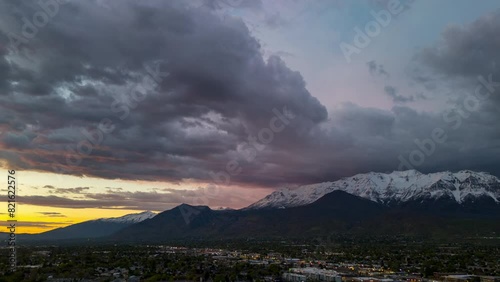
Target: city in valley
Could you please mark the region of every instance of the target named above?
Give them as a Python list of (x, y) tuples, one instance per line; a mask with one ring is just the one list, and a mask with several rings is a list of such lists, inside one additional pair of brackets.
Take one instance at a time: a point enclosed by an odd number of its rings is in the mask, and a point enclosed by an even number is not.
[(252, 239), (232, 242), (190, 242), (190, 246), (170, 245), (150, 245), (42, 246), (23, 247), (18, 249), (18, 267), (15, 273), (8, 273), (8, 264), (1, 264), (0, 281), (274, 281), (329, 281), (384, 282), (397, 281), (418, 282), (422, 281), (479, 282), (498, 282), (500, 278), (500, 249), (497, 238), (494, 245), (490, 238), (479, 241), (464, 241), (460, 243), (435, 242), (427, 245), (422, 239), (397, 237), (391, 238), (347, 238), (331, 236), (327, 238), (318, 238), (312, 241), (260, 241)]

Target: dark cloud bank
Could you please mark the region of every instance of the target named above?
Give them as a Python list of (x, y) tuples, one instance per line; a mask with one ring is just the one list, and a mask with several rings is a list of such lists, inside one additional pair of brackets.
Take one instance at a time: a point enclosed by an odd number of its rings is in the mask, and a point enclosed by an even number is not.
[[(205, 205), (209, 204), (214, 207), (240, 207), (248, 203), (248, 195), (240, 193), (235, 193), (229, 189), (219, 191), (215, 194), (207, 194), (207, 188), (202, 187), (192, 190), (168, 188), (159, 188), (148, 191), (138, 191), (134, 192), (114, 190), (107, 190), (103, 192), (92, 193), (88, 191), (78, 191), (78, 188), (55, 188), (54, 195), (44, 196), (35, 195), (21, 197), (20, 201), (24, 204), (65, 208), (81, 209), (86, 208), (121, 209), (144, 210), (151, 210), (160, 211), (172, 208), (182, 203), (187, 203), (193, 205)], [(49, 217), (66, 217), (63, 214), (50, 212), (40, 212), (40, 214)], [(56, 191), (63, 189), (68, 191), (61, 193)], [(63, 195), (55, 195), (58, 193)]]
[[(45, 25), (33, 16), (43, 9), (33, 1), (9, 1), (0, 5), (0, 157), (16, 168), (113, 178), (177, 181), (185, 179), (212, 181), (211, 172), (233, 172), (231, 184), (272, 187), (285, 183), (308, 183), (331, 180), (365, 171), (391, 171), (401, 168), (401, 157), (421, 171), (471, 169), (488, 171), (499, 176), (500, 136), (498, 128), (500, 97), (496, 91), (459, 123), (456, 111), (434, 114), (418, 112), (408, 107), (399, 106), (387, 111), (346, 104), (339, 111), (330, 112), (308, 91), (300, 73), (288, 68), (279, 57), (262, 58), (259, 42), (251, 36), (245, 24), (237, 18), (225, 17), (220, 20), (208, 6), (186, 7), (179, 1), (71, 1), (57, 6)], [(481, 18), (466, 27), (451, 27), (444, 31), (441, 41), (417, 54), (416, 62), (427, 70), (426, 76), (459, 83), (466, 89), (473, 89), (478, 85), (477, 76), (491, 77), (500, 82), (499, 40), (500, 18), (496, 13)], [(287, 124), (275, 119), (274, 109), (283, 112), (284, 107), (296, 116)], [(442, 128), (440, 143), (435, 143), (434, 149), (424, 141), (432, 138), (436, 128)], [(26, 21), (39, 21), (35, 31), (25, 27)], [(273, 119), (280, 130), (269, 131)], [(100, 199), (102, 206), (116, 199)], [(458, 105), (467, 97), (457, 95)], [(424, 153), (411, 155), (416, 149)], [(68, 200), (69, 207), (77, 204)], [(372, 65), (371, 70), (381, 72)]]

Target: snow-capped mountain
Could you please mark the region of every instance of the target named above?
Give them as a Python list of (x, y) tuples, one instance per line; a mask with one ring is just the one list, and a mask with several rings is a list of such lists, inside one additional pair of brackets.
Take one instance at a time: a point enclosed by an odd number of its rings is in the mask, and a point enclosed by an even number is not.
[(387, 204), (416, 200), (450, 198), (460, 204), (468, 200), (483, 197), (492, 198), (496, 203), (500, 203), (500, 180), (496, 177), (484, 172), (475, 172), (466, 170), (455, 173), (449, 172), (442, 172), (427, 174), (423, 174), (415, 170), (397, 171), (388, 174), (371, 172), (341, 179), (334, 182), (327, 182), (291, 188), (286, 187), (274, 192), (246, 208), (249, 209), (274, 208), (286, 208), (300, 206), (312, 203), (330, 192), (338, 190), (344, 191), (350, 194), (362, 197), (378, 203)]
[(235, 209), (228, 207), (218, 207), (213, 210), (220, 211), (230, 211), (235, 210)]
[(24, 240), (38, 241), (53, 240), (88, 239), (108, 236), (126, 227), (143, 221), (152, 218), (157, 214), (150, 211), (146, 211), (141, 213), (129, 214), (121, 217), (111, 218), (104, 218), (78, 223), (64, 227), (58, 228), (45, 232), (37, 234), (28, 234), (24, 236)]
[(144, 212), (132, 214), (128, 214), (121, 217), (111, 218), (106, 218), (98, 219), (98, 220), (106, 222), (124, 223), (128, 223), (129, 224), (141, 222), (147, 219), (153, 218), (156, 214), (156, 213), (149, 211), (144, 211)]

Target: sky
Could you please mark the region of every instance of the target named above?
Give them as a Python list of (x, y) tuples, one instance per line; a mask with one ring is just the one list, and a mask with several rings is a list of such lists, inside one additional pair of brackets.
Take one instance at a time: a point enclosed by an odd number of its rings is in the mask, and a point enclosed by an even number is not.
[[(500, 100), (500, 1), (428, 0), (272, 0), (111, 1), (93, 0), (43, 0), (39, 1), (4, 1), (0, 3), (0, 175), (4, 175), (1, 190), (6, 196), (8, 170), (16, 170), (19, 232), (36, 233), (95, 218), (112, 217), (149, 210), (160, 212), (184, 203), (221, 208), (243, 208), (281, 187), (332, 181), (359, 173), (415, 169), (425, 173), (440, 171), (477, 170), (500, 176), (500, 132), (498, 128)], [(3, 217), (8, 218), (6, 201)]]

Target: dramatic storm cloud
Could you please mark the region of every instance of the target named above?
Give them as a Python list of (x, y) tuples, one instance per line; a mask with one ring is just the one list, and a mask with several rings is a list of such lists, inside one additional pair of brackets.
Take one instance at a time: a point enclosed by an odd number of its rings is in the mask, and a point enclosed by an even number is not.
[[(327, 181), (365, 171), (388, 171), (413, 168), (426, 172), (440, 170), (479, 169), (500, 175), (500, 167), (496, 164), (500, 151), (500, 135), (497, 129), (499, 100), (498, 85), (483, 88), (492, 95), (478, 104), (479, 109), (457, 115), (457, 104), (470, 103), (464, 95), (453, 95), (455, 103), (439, 112), (420, 111), (410, 107), (416, 96), (401, 93), (397, 87), (388, 85), (382, 91), (399, 105), (389, 109), (370, 108), (347, 102), (330, 110), (309, 91), (301, 73), (291, 69), (279, 56), (265, 56), (263, 47), (240, 18), (226, 15), (222, 18), (214, 5), (187, 6), (181, 1), (130, 1), (73, 1), (50, 7), (47, 23), (42, 25), (36, 13), (43, 9), (33, 1), (11, 1), (0, 4), (0, 158), (20, 169), (109, 178), (156, 180), (176, 182), (188, 179), (201, 182), (259, 187)], [(496, 12), (465, 26), (451, 26), (444, 31), (439, 42), (417, 53), (413, 63), (419, 70), (416, 84), (426, 79), (454, 91), (459, 88), (473, 91), (479, 83), (478, 76), (500, 82), (498, 33), (500, 18)], [(158, 194), (126, 192), (91, 194), (86, 187), (68, 188), (47, 188), (55, 194), (83, 194), (85, 199), (62, 198), (57, 196), (25, 196), (26, 203), (64, 207), (113, 206), (118, 202), (133, 208), (148, 206), (165, 207), (159, 203), (183, 201), (179, 193), (158, 198)], [(387, 79), (394, 73), (373, 59), (362, 66), (373, 75)], [(245, 7), (258, 11), (262, 4)], [(328, 93), (334, 97), (344, 93)]]
[[(226, 17), (222, 20), (205, 7), (185, 7), (179, 2), (151, 1), (143, 4), (132, 1), (110, 1), (104, 5), (94, 1), (68, 2), (58, 7), (59, 11), (46, 26), (38, 28), (36, 32), (18, 23), (20, 30), (3, 30), (2, 46), (9, 46), (2, 53), (2, 127), (6, 133), (2, 135), (3, 158), (23, 169), (51, 170), (80, 175), (86, 174), (107, 177), (179, 180), (184, 178), (209, 179), (208, 171), (224, 169), (228, 160), (241, 158), (241, 146), (247, 142), (249, 137), (268, 127), (276, 112), (293, 112), (297, 132), (306, 131), (327, 118), (326, 109), (307, 90), (300, 74), (289, 69), (279, 57), (272, 57), (265, 61), (261, 55), (259, 43), (250, 35), (246, 26), (240, 19)], [(3, 5), (2, 11), (8, 19), (16, 10), (29, 18), (41, 8), (26, 2), (15, 2)], [(258, 157), (264, 159), (286, 142), (285, 138), (276, 138)], [(33, 38), (25, 38), (27, 32), (33, 32)], [(283, 121), (277, 121), (276, 125), (281, 129)]]

